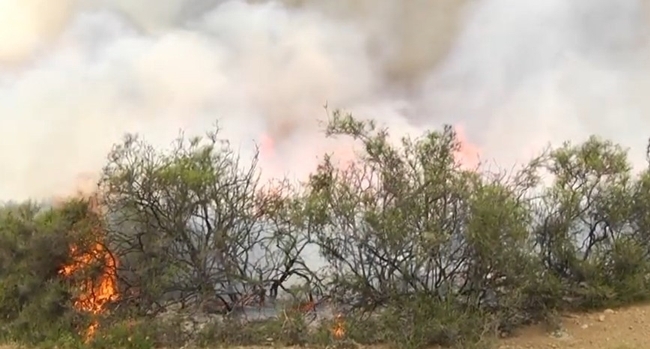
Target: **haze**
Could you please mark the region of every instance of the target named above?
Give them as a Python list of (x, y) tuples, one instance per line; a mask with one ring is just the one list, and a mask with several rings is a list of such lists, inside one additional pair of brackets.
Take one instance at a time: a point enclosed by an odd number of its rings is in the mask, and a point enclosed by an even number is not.
[(644, 166), (645, 146), (650, 133), (650, 10), (650, 1), (634, 0), (311, 0), (299, 1), (137, 0), (0, 0), (0, 200), (18, 200), (64, 195), (96, 177), (111, 146), (126, 132), (138, 132), (159, 146), (167, 146), (182, 128), (196, 134), (205, 131), (219, 119), (223, 132), (246, 157), (252, 153), (255, 142), (263, 144), (262, 165), (268, 177), (288, 174), (303, 179), (326, 150), (349, 155), (349, 147), (342, 141), (325, 141), (320, 132), (326, 113), (322, 105), (351, 111), (359, 117), (378, 119), (396, 135), (413, 134), (451, 122), (461, 130), (470, 154), (505, 167), (524, 161), (548, 143), (583, 139), (595, 133), (628, 146), (637, 167)]

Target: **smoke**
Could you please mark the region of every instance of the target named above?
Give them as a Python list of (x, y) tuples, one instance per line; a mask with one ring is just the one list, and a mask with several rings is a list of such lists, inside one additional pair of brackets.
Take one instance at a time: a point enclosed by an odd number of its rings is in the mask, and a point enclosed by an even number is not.
[(46, 0), (2, 0), (0, 4), (0, 63), (7, 64), (15, 63), (24, 60), (32, 53), (54, 38), (62, 29), (70, 17), (73, 5), (73, 0), (62, 0), (54, 2)]
[(325, 104), (379, 120), (398, 136), (449, 123), (461, 126), (468, 143), (464, 150), (506, 166), (524, 160), (549, 141), (580, 140), (594, 132), (634, 148), (634, 159), (642, 160), (647, 136), (650, 84), (647, 3), (641, 0), (408, 0), (286, 0), (282, 1), (156, 0), (0, 0), (0, 164), (0, 199), (42, 198), (66, 194), (101, 168), (108, 150), (126, 132), (138, 132), (161, 147), (169, 144), (180, 128), (202, 133), (218, 119), (224, 134), (246, 156), (252, 154), (255, 141), (272, 147), (272, 154), (264, 154), (262, 165), (274, 176), (289, 174), (303, 179), (325, 150), (349, 154), (350, 146), (341, 141), (325, 141), (320, 134)]
[(643, 158), (650, 120), (644, 117), (650, 110), (646, 96), (650, 90), (650, 76), (647, 1), (624, 0), (615, 2), (603, 0), (551, 0), (542, 2), (507, 0), (479, 1), (467, 17), (467, 25), (454, 50), (443, 64), (432, 74), (423, 91), (428, 115), (444, 116), (448, 120), (465, 120), (468, 132), (487, 154), (495, 155), (505, 162), (524, 159), (549, 142), (556, 144), (565, 140), (582, 140), (591, 134), (598, 134), (633, 148), (632, 157), (639, 166)]

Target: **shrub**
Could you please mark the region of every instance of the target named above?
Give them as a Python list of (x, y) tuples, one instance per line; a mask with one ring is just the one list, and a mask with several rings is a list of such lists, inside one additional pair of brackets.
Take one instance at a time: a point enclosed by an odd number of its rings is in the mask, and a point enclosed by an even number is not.
[[(580, 144), (567, 143), (540, 155), (512, 173), (463, 168), (455, 155), (461, 147), (452, 127), (429, 131), (417, 138), (405, 137), (398, 142), (374, 123), (335, 112), (326, 131), (326, 136), (347, 137), (357, 144), (358, 156), (350, 166), (342, 166), (327, 155), (302, 187), (285, 181), (266, 186), (260, 183), (256, 157), (247, 165), (215, 131), (189, 140), (181, 136), (171, 149), (157, 150), (136, 136), (129, 136), (111, 152), (97, 191), (101, 213), (91, 200), (74, 199), (52, 207), (30, 203), (4, 206), (0, 212), (0, 335), (6, 340), (48, 347), (141, 348), (224, 345), (343, 346), (384, 343), (403, 348), (422, 348), (436, 345), (466, 347), (489, 345), (489, 338), (510, 333), (522, 325), (540, 321), (554, 324), (562, 311), (616, 306), (644, 300), (650, 292), (650, 169), (633, 176), (625, 149), (595, 136)], [(119, 293), (92, 316), (75, 304), (87, 290), (81, 286), (106, 274), (113, 271)], [(113, 270), (101, 258), (66, 276), (60, 271), (97, 248), (110, 252)], [(267, 318), (247, 321), (245, 313), (255, 306), (283, 308), (287, 298), (296, 305)], [(345, 335), (334, 336), (331, 329), (342, 325), (337, 317), (311, 319), (311, 311), (343, 316)], [(201, 330), (189, 330), (187, 324), (201, 312)], [(91, 324), (98, 327), (89, 343), (84, 334)], [(321, 263), (312, 263), (317, 254)]]

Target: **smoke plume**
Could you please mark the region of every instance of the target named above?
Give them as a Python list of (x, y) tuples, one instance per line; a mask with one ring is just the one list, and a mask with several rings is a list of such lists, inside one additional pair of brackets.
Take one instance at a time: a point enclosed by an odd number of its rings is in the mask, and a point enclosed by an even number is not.
[(200, 133), (219, 120), (225, 136), (245, 155), (251, 155), (256, 142), (268, 148), (262, 164), (272, 176), (288, 174), (300, 178), (310, 171), (323, 151), (349, 152), (349, 147), (337, 141), (325, 141), (319, 133), (326, 114), (323, 105), (348, 110), (360, 117), (376, 118), (398, 136), (449, 123), (459, 126), (468, 145), (464, 149), (505, 166), (524, 160), (549, 142), (580, 140), (594, 132), (633, 148), (633, 158), (641, 163), (650, 124), (650, 65), (648, 1), (638, 0), (287, 0), (281, 1), (205, 0), (0, 0), (0, 179), (0, 199), (46, 198), (67, 193), (100, 169), (110, 148), (126, 132), (138, 132), (161, 147), (169, 144), (180, 128)]

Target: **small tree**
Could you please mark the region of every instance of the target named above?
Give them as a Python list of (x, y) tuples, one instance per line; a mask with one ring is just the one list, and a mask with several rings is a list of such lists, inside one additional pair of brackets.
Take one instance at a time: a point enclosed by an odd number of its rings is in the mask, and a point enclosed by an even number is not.
[[(531, 274), (521, 272), (532, 265), (528, 228), (531, 219), (528, 198), (522, 194), (537, 184), (534, 168), (525, 168), (509, 182), (502, 177), (487, 179), (475, 172), (462, 170), (454, 157), (460, 145), (452, 128), (447, 126), (440, 132), (429, 132), (417, 139), (404, 138), (398, 146), (389, 142), (389, 134), (372, 123), (335, 113), (327, 131), (330, 136), (349, 136), (360, 142), (364, 150), (350, 167), (340, 170), (327, 157), (310, 180), (312, 218), (322, 224), (316, 239), (323, 256), (331, 265), (331, 286), (338, 301), (363, 310), (404, 309), (398, 316), (405, 324), (389, 326), (387, 330), (395, 329), (419, 338), (419, 345), (456, 342), (467, 336), (461, 334), (469, 323), (458, 325), (457, 332), (452, 334), (433, 331), (422, 323), (453, 318), (461, 312), (470, 311), (474, 320), (490, 306), (495, 313), (518, 305), (519, 298), (511, 296), (507, 302), (504, 298), (506, 288), (515, 295), (529, 284)], [(413, 307), (427, 307), (418, 319), (406, 320), (414, 315)], [(428, 336), (420, 332), (423, 325), (429, 332)], [(473, 331), (481, 331), (474, 322)], [(438, 323), (435, 328), (445, 327)]]
[[(544, 192), (543, 201), (536, 212), (537, 222), (532, 230), (536, 236), (537, 250), (549, 276), (564, 284), (565, 293), (558, 298), (571, 299), (578, 298), (574, 306), (589, 306), (606, 303), (616, 299), (625, 299), (624, 293), (636, 294), (643, 285), (638, 284), (632, 289), (622, 280), (631, 278), (640, 280), (639, 276), (647, 273), (646, 262), (640, 263), (644, 253), (638, 248), (641, 236), (637, 225), (639, 220), (630, 221), (633, 216), (642, 217), (633, 213), (639, 202), (633, 197), (641, 198), (639, 189), (643, 186), (643, 176), (638, 185), (634, 183), (626, 151), (619, 146), (592, 136), (584, 143), (577, 145), (568, 143), (550, 152), (544, 162), (544, 166), (553, 177), (553, 184)], [(634, 269), (623, 272), (621, 263), (635, 265)]]
[(111, 152), (101, 183), (101, 190), (111, 223), (109, 231), (110, 242), (116, 254), (123, 260), (121, 273), (127, 294), (131, 293), (143, 310), (162, 309), (161, 299), (202, 302), (208, 311), (231, 311), (250, 302), (263, 303), (267, 293), (276, 293), (289, 276), (298, 274), (311, 279), (311, 273), (305, 268), (301, 254), (307, 241), (294, 225), (299, 207), (281, 191), (264, 191), (260, 184), (256, 155), (248, 166), (233, 152), (228, 143), (218, 137), (218, 128), (203, 137), (186, 138), (181, 135), (169, 151), (159, 152), (136, 136), (129, 136)]

